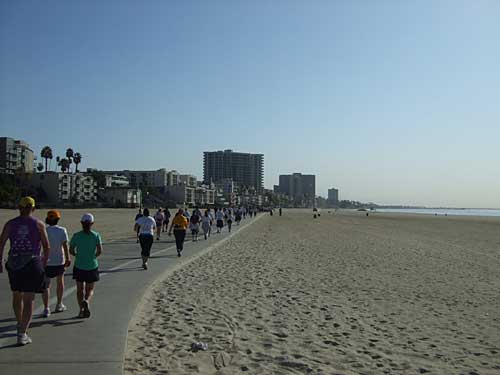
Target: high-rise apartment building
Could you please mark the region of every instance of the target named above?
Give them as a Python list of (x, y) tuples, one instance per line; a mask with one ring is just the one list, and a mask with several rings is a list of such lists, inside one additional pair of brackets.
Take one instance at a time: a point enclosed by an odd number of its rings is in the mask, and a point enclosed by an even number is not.
[(313, 206), (315, 201), (315, 175), (303, 175), (300, 173), (294, 173), (290, 175), (279, 175), (279, 192), (286, 195), (294, 202), (296, 206), (305, 207)]
[(335, 188), (330, 188), (332, 189), (328, 189), (328, 202), (331, 204), (338, 204), (339, 202), (339, 190)]
[(263, 178), (264, 154), (255, 154), (235, 152), (231, 150), (223, 150), (225, 151), (204, 152), (203, 164), (204, 170), (204, 183), (218, 183), (231, 178), (237, 186), (246, 188), (253, 187), (257, 191), (263, 191)]
[(13, 174), (18, 170), (28, 173), (34, 172), (34, 154), (27, 143), (21, 140), (17, 140), (7, 137), (0, 137), (0, 173)]

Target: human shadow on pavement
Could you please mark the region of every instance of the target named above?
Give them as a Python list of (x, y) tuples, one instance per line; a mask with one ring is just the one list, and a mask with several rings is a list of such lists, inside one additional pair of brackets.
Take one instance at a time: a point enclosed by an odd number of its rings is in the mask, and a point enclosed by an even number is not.
[[(51, 320), (37, 321), (33, 321), (30, 325), (30, 329), (37, 328), (46, 325), (51, 325), (55, 327), (67, 326), (81, 323), (85, 321), (77, 316), (75, 317), (67, 318), (63, 319)], [(14, 324), (4, 327), (0, 327), (0, 338), (17, 337), (16, 329), (18, 327)], [(12, 344), (14, 345), (0, 346), (0, 350), (19, 346), (16, 344)]]
[(115, 269), (106, 270), (102, 270), (98, 271), (102, 274), (105, 273), (109, 274), (110, 273), (116, 273), (123, 272), (138, 271), (143, 270), (142, 266), (137, 266), (135, 267), (131, 267)]

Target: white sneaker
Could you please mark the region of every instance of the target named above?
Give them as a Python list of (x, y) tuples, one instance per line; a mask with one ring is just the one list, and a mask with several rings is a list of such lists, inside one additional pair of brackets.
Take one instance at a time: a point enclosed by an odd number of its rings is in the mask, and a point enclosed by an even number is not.
[(42, 317), (43, 316), (44, 318), (48, 318), (51, 314), (50, 308), (45, 308), (43, 311)]
[(62, 304), (57, 304), (55, 310), (56, 313), (62, 312), (67, 310), (67, 308), (64, 304), (60, 303)]
[(17, 344), (20, 345), (24, 346), (25, 345), (30, 344), (32, 343), (32, 339), (25, 333), (24, 333), (17, 335)]

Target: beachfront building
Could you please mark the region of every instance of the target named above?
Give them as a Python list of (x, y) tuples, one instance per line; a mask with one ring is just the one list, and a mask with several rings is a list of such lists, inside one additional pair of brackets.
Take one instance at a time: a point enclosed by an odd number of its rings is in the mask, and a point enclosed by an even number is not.
[(108, 187), (104, 189), (100, 189), (98, 193), (99, 199), (106, 205), (113, 207), (121, 207), (134, 208), (141, 207), (142, 201), (142, 193), (140, 189), (131, 188), (127, 187), (117, 187)]
[(279, 175), (279, 192), (288, 196), (294, 206), (299, 207), (313, 207), (315, 200), (315, 175), (304, 175), (300, 173), (295, 173), (288, 175)]
[(175, 170), (172, 170), (167, 172), (167, 186), (169, 186), (178, 185), (180, 181), (180, 174), (179, 172)]
[(114, 175), (107, 174), (109, 175), (105, 175), (105, 186), (108, 187), (128, 187), (129, 185), (129, 180), (126, 176), (122, 175), (112, 174)]
[(0, 137), (0, 173), (14, 175), (17, 171), (21, 171), (25, 173), (34, 173), (34, 152), (32, 151), (27, 143), (21, 140), (17, 140), (7, 137)]
[(263, 178), (264, 154), (255, 154), (235, 152), (231, 150), (223, 150), (225, 151), (204, 152), (203, 161), (204, 184), (213, 183), (217, 184), (224, 180), (231, 179), (237, 186), (246, 187), (252, 187), (261, 192), (263, 188)]
[(196, 176), (188, 174), (180, 174), (178, 180), (178, 184), (183, 184), (187, 186), (197, 186), (197, 180)]
[(328, 189), (328, 196), (327, 203), (330, 205), (338, 205), (339, 201), (339, 190), (335, 188), (330, 188), (332, 189)]
[(32, 186), (36, 189), (41, 189), (44, 193), (45, 197), (44, 202), (52, 204), (71, 203), (76, 204), (93, 203), (97, 201), (97, 184), (92, 176), (79, 173), (74, 174), (54, 172), (50, 171), (49, 172), (37, 173), (33, 175), (31, 182)]
[(165, 192), (168, 199), (172, 202), (186, 206), (195, 206), (195, 195), (196, 187), (184, 185), (185, 184), (177, 184), (179, 185), (169, 186), (165, 187)]
[(175, 170), (168, 171), (164, 168), (156, 170), (130, 170), (102, 171), (107, 175), (121, 176), (126, 178), (128, 181), (128, 186), (136, 188), (143, 187), (153, 187), (157, 188), (162, 192), (166, 191), (166, 186), (174, 186), (182, 183), (181, 176), (184, 176), (185, 181), (192, 183), (194, 177), (194, 184), (191, 186), (196, 186), (196, 177), (189, 175), (182, 175)]

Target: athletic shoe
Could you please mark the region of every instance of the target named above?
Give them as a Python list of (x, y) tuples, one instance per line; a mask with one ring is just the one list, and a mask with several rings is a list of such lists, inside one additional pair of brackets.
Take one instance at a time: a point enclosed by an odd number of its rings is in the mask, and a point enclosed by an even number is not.
[(89, 309), (89, 304), (87, 300), (83, 300), (82, 305), (83, 317), (86, 318), (90, 318), (91, 314), (90, 310)]
[(179, 250), (177, 250), (178, 257), (181, 257), (181, 251)]
[(148, 268), (147, 263), (143, 263), (142, 267), (143, 267), (144, 270), (147, 270)]
[(80, 309), (80, 311), (78, 317), (79, 318), (85, 318), (84, 314), (85, 316), (83, 309)]
[(55, 310), (56, 313), (62, 312), (67, 310), (67, 308), (64, 304), (60, 303), (62, 304), (57, 304)]
[(25, 333), (21, 333), (23, 334), (18, 334), (17, 339), (17, 344), (21, 346), (22, 346), (33, 343), (32, 342), (32, 339)]
[(42, 315), (44, 318), (48, 318), (51, 314), (50, 308), (45, 308), (43, 311)]

